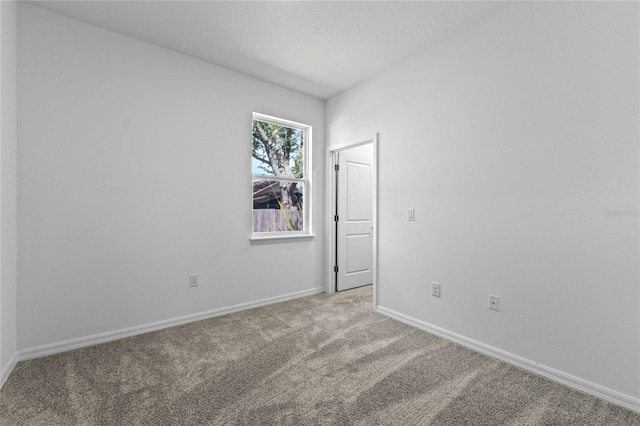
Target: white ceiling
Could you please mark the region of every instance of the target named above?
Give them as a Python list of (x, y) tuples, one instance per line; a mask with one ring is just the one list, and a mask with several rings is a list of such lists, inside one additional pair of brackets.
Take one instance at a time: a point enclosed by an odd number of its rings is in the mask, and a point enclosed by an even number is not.
[(31, 3), (56, 12), (126, 35), (323, 99), (328, 98), (388, 68), (413, 53), (427, 48), (438, 41), (508, 6), (508, 2), (484, 1), (422, 1), (412, 2), (390, 1), (278, 1), (86, 1), (35, 1)]

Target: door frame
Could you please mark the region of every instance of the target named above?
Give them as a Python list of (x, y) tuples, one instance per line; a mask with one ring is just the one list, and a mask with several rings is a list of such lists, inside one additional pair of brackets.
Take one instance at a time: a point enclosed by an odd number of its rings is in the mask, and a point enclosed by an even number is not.
[(327, 175), (326, 207), (325, 236), (327, 243), (327, 249), (326, 266), (327, 276), (326, 293), (334, 293), (336, 290), (336, 275), (334, 271), (337, 247), (336, 234), (336, 225), (334, 218), (336, 207), (336, 186), (337, 184), (335, 172), (335, 154), (348, 149), (363, 145), (371, 144), (373, 149), (372, 178), (371, 182), (372, 188), (373, 257), (373, 308), (376, 309), (377, 305), (378, 269), (378, 188), (377, 180), (378, 168), (378, 132), (372, 137), (360, 139), (338, 144), (332, 145), (327, 148)]

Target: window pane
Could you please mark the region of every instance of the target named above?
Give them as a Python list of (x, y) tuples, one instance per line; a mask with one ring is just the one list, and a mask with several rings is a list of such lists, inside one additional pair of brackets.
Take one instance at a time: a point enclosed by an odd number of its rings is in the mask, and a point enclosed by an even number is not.
[(303, 168), (304, 164), (304, 130), (293, 128), (257, 120), (253, 120), (252, 165), (252, 173), (263, 175), (293, 178), (304, 178)]
[(299, 182), (294, 182), (267, 180), (256, 180), (253, 180), (253, 233), (266, 232), (284, 232), (303, 231), (303, 184)]

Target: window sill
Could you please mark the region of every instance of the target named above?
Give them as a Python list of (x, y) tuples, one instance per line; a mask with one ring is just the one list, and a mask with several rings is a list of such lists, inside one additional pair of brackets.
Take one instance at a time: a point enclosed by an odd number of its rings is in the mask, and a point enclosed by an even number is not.
[(279, 234), (275, 235), (266, 235), (262, 236), (252, 235), (250, 238), (250, 244), (256, 243), (282, 241), (305, 240), (310, 240), (315, 238), (315, 234), (304, 234), (288, 235)]

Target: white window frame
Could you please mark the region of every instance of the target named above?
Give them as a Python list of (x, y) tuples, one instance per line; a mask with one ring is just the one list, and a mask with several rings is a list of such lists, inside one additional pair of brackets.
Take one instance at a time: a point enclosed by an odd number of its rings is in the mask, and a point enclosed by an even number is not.
[(312, 160), (312, 126), (276, 117), (254, 112), (252, 115), (252, 126), (254, 120), (261, 121), (292, 128), (303, 130), (303, 152), (304, 160), (303, 164), (304, 178), (286, 178), (270, 175), (254, 174), (251, 166), (251, 172), (252, 196), (251, 205), (253, 210), (253, 182), (256, 179), (275, 181), (289, 181), (302, 183), (303, 187), (303, 231), (261, 232), (253, 232), (253, 211), (251, 216), (251, 241), (265, 241), (272, 240), (313, 238), (312, 227)]

